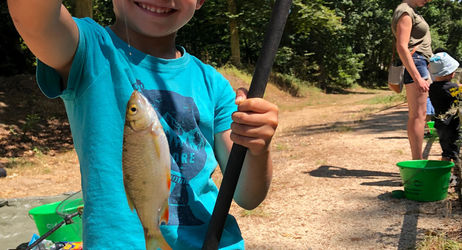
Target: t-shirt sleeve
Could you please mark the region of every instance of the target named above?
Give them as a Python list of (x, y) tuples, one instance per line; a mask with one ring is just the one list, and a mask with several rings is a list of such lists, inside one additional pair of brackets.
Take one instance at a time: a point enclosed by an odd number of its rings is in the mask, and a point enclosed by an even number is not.
[[(90, 56), (98, 53), (99, 46), (94, 46), (104, 39), (101, 34), (103, 34), (104, 28), (91, 19), (87, 18), (80, 19), (74, 18), (79, 31), (79, 39), (78, 44), (72, 63), (71, 69), (68, 78), (66, 89), (62, 89), (61, 77), (55, 69), (47, 65), (38, 59), (36, 72), (37, 80), (40, 89), (47, 97), (52, 98), (60, 97), (67, 98), (74, 98), (84, 91), (92, 83), (91, 79), (95, 79), (95, 75), (98, 74), (98, 67), (94, 67), (100, 63), (96, 60), (87, 60)], [(97, 58), (94, 56), (90, 57), (93, 58)]]
[(214, 124), (215, 130), (214, 128), (215, 133), (219, 133), (229, 129), (231, 125), (232, 121), (232, 113), (237, 110), (237, 106), (235, 103), (235, 97), (236, 95), (228, 80), (227, 80), (222, 76), (220, 75), (222, 79), (220, 82), (220, 88), (216, 89), (218, 90), (215, 96), (217, 97), (215, 107), (215, 115)]
[(412, 21), (412, 23), (415, 23), (415, 13), (412, 8), (408, 7), (408, 5), (406, 4), (400, 4), (395, 10), (393, 14), (393, 20), (392, 27), (396, 32), (396, 26), (399, 20), (403, 14), (407, 14), (411, 17)]

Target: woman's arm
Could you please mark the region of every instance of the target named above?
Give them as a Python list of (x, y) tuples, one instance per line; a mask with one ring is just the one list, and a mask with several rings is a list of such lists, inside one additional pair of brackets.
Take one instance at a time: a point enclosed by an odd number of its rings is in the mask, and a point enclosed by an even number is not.
[(408, 45), (410, 38), (412, 26), (412, 21), (411, 17), (407, 14), (403, 14), (400, 18), (397, 23), (396, 32), (396, 48), (400, 58), (402, 62), (406, 69), (409, 73), (412, 78), (422, 92), (425, 92), (429, 90), (429, 85), (427, 81), (421, 77), (416, 67), (408, 48)]
[(7, 0), (9, 11), (15, 26), (17, 30), (33, 54), (43, 62), (49, 66), (57, 70), (66, 81), (78, 43), (79, 36), (76, 24), (60, 0)]

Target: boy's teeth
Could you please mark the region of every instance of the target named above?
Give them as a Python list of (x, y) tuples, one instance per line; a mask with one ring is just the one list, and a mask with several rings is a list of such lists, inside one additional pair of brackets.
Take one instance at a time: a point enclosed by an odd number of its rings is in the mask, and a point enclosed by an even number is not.
[(140, 6), (144, 9), (148, 10), (152, 12), (161, 14), (169, 12), (169, 9), (165, 8), (157, 8), (141, 3)]

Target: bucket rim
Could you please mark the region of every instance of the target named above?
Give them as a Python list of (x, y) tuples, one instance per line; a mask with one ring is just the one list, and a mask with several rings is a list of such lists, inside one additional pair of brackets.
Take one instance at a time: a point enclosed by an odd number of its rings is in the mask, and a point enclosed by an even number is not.
[(32, 215), (44, 215), (55, 214), (56, 207), (59, 205), (60, 201), (56, 201), (58, 202), (54, 202), (41, 205), (34, 207), (29, 210), (29, 214)]
[[(418, 169), (440, 169), (451, 168), (455, 166), (454, 162), (449, 161), (435, 160), (409, 160), (405, 161), (401, 161), (396, 164), (397, 166), (401, 168)], [(437, 164), (434, 166), (425, 166), (429, 163)]]
[[(37, 206), (32, 208), (28, 211), (29, 215), (33, 216), (50, 215), (59, 215), (56, 210), (62, 203), (64, 201), (55, 201), (57, 202), (48, 203)], [(77, 205), (74, 206), (68, 207), (63, 210), (67, 212), (72, 211), (79, 209)], [(79, 202), (83, 199), (79, 198), (73, 201), (78, 202)]]

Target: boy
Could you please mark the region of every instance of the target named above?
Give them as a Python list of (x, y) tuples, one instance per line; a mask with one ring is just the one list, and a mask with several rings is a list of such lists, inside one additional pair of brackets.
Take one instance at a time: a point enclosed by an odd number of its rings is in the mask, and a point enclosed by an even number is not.
[[(167, 136), (171, 153), (172, 165), (172, 183), (169, 201), (169, 224), (161, 226), (162, 233), (173, 249), (194, 249), (201, 248), (217, 195), (217, 189), (210, 177), (217, 165), (224, 169), (233, 142), (246, 146), (248, 150), (234, 199), (242, 208), (253, 209), (263, 201), (268, 191), (272, 175), (272, 165), (269, 147), (277, 125), (278, 107), (260, 98), (248, 99), (243, 91), (233, 92), (228, 82), (213, 68), (204, 64), (175, 44), (175, 33), (190, 20), (195, 12), (203, 5), (204, 0), (137, 1), (129, 0), (113, 0), (116, 22), (111, 27), (102, 27), (89, 18), (74, 20), (60, 1), (42, 0), (8, 0), (9, 10), (18, 31), (30, 49), (38, 57), (37, 80), (42, 91), (50, 98), (59, 97), (63, 99), (69, 119), (76, 151), (79, 157), (83, 195), (85, 204), (83, 219), (83, 237), (84, 249), (144, 249), (145, 245), (142, 227), (135, 213), (130, 211), (124, 191), (122, 175), (122, 140), (126, 104), (134, 88), (147, 97), (158, 113)], [(241, 249), (245, 246), (234, 217), (228, 216), (220, 245), (221, 249)]]
[(429, 69), (434, 78), (434, 82), (430, 85), (429, 96), (435, 110), (435, 127), (437, 130), (442, 151), (442, 160), (447, 161), (459, 161), (459, 145), (456, 143), (459, 138), (459, 132), (460, 122), (456, 111), (449, 114), (448, 112), (457, 99), (454, 93), (459, 90), (459, 84), (453, 83), (451, 81), (455, 74), (455, 72), (459, 65), (459, 63), (445, 52), (436, 53), (436, 54), (430, 59), (430, 64)]

